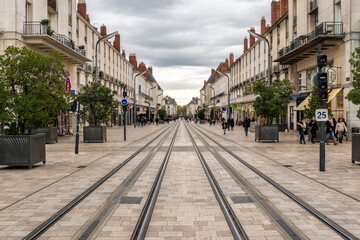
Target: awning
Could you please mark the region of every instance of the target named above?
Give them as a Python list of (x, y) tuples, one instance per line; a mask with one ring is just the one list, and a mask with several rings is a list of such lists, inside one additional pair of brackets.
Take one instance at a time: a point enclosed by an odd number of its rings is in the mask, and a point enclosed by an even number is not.
[(301, 102), (302, 103), (298, 105), (295, 109), (295, 111), (301, 111), (305, 110), (305, 106), (308, 105), (311, 95), (311, 93)]
[(333, 89), (328, 95), (328, 103), (343, 89), (341, 88), (336, 88), (338, 89)]

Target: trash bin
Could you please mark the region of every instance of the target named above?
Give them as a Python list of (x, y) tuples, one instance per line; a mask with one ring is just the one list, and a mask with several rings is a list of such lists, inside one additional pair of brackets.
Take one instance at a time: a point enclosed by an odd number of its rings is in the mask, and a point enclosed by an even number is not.
[(353, 127), (352, 129), (352, 133), (360, 133), (360, 128), (358, 127)]

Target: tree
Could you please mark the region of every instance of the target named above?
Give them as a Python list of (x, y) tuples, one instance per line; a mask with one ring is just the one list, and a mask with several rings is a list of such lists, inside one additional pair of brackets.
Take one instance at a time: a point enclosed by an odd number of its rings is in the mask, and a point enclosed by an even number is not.
[(51, 52), (46, 56), (28, 49), (26, 47), (20, 48), (14, 46), (10, 46), (5, 50), (4, 55), (0, 55), (0, 121), (5, 125), (10, 127), (11, 134), (24, 134), (26, 129), (33, 130), (47, 125), (56, 121), (59, 112), (69, 110), (68, 102), (70, 97), (66, 92), (63, 71), (64, 66), (62, 62), (63, 60), (60, 54), (56, 52)]
[(287, 106), (289, 102), (293, 92), (293, 88), (289, 80), (285, 79), (281, 81), (276, 85), (272, 85), (268, 86), (266, 82), (263, 80), (258, 81), (255, 85), (253, 89), (255, 95), (258, 95), (255, 100), (253, 106), (255, 110), (256, 115), (270, 120), (268, 123), (274, 118), (285, 115)]
[(112, 113), (114, 109), (118, 103), (114, 99), (115, 93), (111, 91), (111, 89), (103, 85), (99, 82), (91, 82), (82, 88), (79, 93), (78, 98), (80, 101), (82, 108), (81, 115), (82, 119), (88, 121), (91, 126), (98, 126), (105, 123), (109, 121)]
[(198, 111), (198, 115), (200, 120), (204, 120), (205, 118), (205, 109), (201, 109)]
[(159, 109), (158, 111), (158, 115), (162, 121), (163, 119), (164, 121), (165, 116), (166, 118), (167, 113), (165, 109)]
[[(353, 68), (352, 70), (353, 76), (353, 83), (352, 81), (353, 89), (347, 94), (346, 98), (354, 104), (356, 105), (360, 105), (360, 47), (359, 47), (354, 50), (356, 51), (352, 53), (352, 56), (350, 60), (349, 61)], [(357, 116), (360, 120), (360, 108), (357, 112)]]
[[(316, 109), (320, 109), (320, 104), (318, 98), (318, 89), (315, 87), (313, 87), (313, 89), (309, 96), (309, 102), (305, 107), (304, 113), (305, 117), (305, 118), (310, 119), (315, 116), (315, 113)], [(328, 108), (328, 104), (326, 101), (323, 106), (323, 108), (327, 109)], [(332, 115), (331, 110), (329, 110), (329, 115), (333, 116)]]

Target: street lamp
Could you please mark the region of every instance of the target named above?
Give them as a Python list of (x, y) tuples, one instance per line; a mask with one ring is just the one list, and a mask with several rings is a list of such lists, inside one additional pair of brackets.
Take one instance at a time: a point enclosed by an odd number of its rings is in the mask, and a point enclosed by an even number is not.
[[(157, 116), (158, 102), (158, 97), (164, 94), (162, 93), (161, 93), (157, 95), (156, 98), (156, 109), (155, 114), (157, 118)], [(160, 103), (160, 105), (161, 105), (161, 104)]]
[(147, 72), (149, 70), (146, 70), (142, 72), (137, 74), (136, 76), (135, 74), (134, 81), (134, 87), (133, 91), (134, 97), (134, 127), (136, 128), (137, 113), (136, 100), (136, 77), (143, 74)]
[(214, 102), (213, 115), (213, 120), (215, 120), (215, 90), (211, 85), (210, 88), (214, 91), (214, 95), (213, 99), (214, 97)]
[(113, 37), (117, 34), (118, 34), (118, 31), (116, 31), (103, 37), (98, 40), (96, 44), (95, 53), (95, 82), (99, 81), (98, 80), (98, 76), (99, 72), (98, 67), (98, 60), (97, 62), (98, 56), (98, 46), (100, 42), (105, 41)]
[(223, 76), (226, 76), (228, 80), (228, 104), (227, 119), (231, 118), (230, 117), (230, 85), (229, 87), (230, 83), (230, 80), (228, 75), (226, 74), (224, 74), (220, 72), (217, 70), (216, 71), (216, 72)]
[(248, 29), (248, 33), (252, 36), (256, 38), (258, 38), (266, 41), (266, 42), (268, 46), (268, 70), (267, 74), (268, 82), (268, 86), (272, 85), (271, 84), (271, 62), (270, 45), (269, 41), (264, 37), (261, 35), (254, 32), (252, 32), (249, 30)]
[[(149, 112), (148, 116), (149, 114), (149, 120), (148, 118), (149, 122), (151, 117), (150, 110), (150, 100), (151, 102), (150, 98), (149, 99)], [(157, 87), (158, 86), (155, 86), (149, 89), (149, 97), (150, 97), (150, 91), (153, 89)]]

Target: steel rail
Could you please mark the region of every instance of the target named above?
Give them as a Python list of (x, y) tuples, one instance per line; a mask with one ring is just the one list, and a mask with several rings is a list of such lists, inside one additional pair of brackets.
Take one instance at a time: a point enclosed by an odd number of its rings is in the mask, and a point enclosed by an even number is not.
[(198, 147), (186, 125), (185, 126), (195, 150), (199, 158), (206, 175), (213, 190), (215, 196), (218, 202), (226, 220), (228, 224), (234, 239), (239, 240), (247, 240), (249, 239), (245, 231), (242, 227), (236, 216), (236, 215), (233, 211), (231, 206), (227, 200), (211, 171)]
[(169, 147), (165, 156), (162, 164), (155, 179), (154, 183), (147, 199), (134, 230), (131, 239), (134, 240), (141, 240), (145, 239), (146, 234), (152, 215), (155, 206), (159, 193), (160, 189), (165, 173), (171, 154), (175, 141), (180, 124), (179, 122), (178, 125)]
[(112, 176), (119, 170), (139, 154), (152, 143), (162, 135), (162, 134), (172, 127), (170, 126), (134, 153), (123, 162), (116, 167), (95, 183), (75, 198), (69, 203), (52, 216), (45, 221), (31, 232), (22, 239), (25, 240), (31, 240), (36, 239), (39, 237), (48, 229), (65, 215), (73, 208), (82, 201), (90, 194), (107, 180)]
[(263, 173), (244, 160), (228, 149), (206, 134), (198, 128), (195, 128), (200, 132), (209, 139), (221, 148), (239, 161), (251, 170), (276, 188), (294, 201), (299, 205), (326, 225), (340, 236), (345, 239), (352, 240), (360, 240), (358, 238), (348, 231), (320, 212), (296, 195), (291, 192)]

